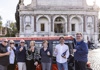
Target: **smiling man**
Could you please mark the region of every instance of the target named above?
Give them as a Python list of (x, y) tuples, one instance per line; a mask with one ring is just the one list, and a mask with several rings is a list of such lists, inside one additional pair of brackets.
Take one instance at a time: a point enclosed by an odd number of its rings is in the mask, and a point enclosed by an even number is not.
[(25, 42), (22, 38), (22, 40), (20, 40), (20, 46), (17, 47), (16, 52), (16, 57), (18, 66), (18, 70), (26, 70), (26, 51), (25, 46)]
[(2, 39), (2, 43), (0, 45), (0, 70), (7, 70), (7, 67), (9, 63), (9, 58), (10, 52), (7, 51), (7, 47), (8, 41), (7, 39)]
[(74, 50), (74, 54), (75, 64), (75, 70), (88, 70), (86, 68), (86, 64), (88, 60), (88, 48), (87, 44), (83, 41), (83, 37), (82, 33), (76, 33), (76, 45)]
[(67, 59), (69, 56), (69, 49), (68, 45), (64, 44), (65, 40), (64, 37), (60, 37), (59, 40), (60, 43), (57, 45), (56, 44), (55, 51), (54, 52), (56, 56), (56, 60), (58, 68), (58, 70), (68, 70), (68, 66)]

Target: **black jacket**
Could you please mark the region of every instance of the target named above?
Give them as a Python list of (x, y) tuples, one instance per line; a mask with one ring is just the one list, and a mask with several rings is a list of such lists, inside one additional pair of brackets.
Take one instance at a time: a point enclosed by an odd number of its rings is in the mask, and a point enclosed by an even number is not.
[[(50, 63), (51, 61), (51, 51), (48, 47), (46, 51), (45, 52), (43, 48), (40, 49), (41, 62)], [(48, 57), (47, 52), (50, 52), (50, 55)]]
[(20, 45), (18, 48), (17, 46), (16, 53), (16, 58), (17, 62), (26, 62), (26, 50), (24, 46), (22, 51), (18, 50), (22, 47)]
[[(9, 65), (9, 55), (1, 57), (0, 58), (0, 65), (6, 66)], [(1, 53), (6, 53), (7, 51), (7, 46), (5, 46), (1, 44), (0, 45), (0, 53), (3, 54)]]
[(30, 47), (26, 50), (26, 59), (30, 59), (35, 61), (33, 62), (37, 61), (38, 63), (40, 60), (40, 56), (36, 47), (34, 51), (35, 52), (29, 51)]

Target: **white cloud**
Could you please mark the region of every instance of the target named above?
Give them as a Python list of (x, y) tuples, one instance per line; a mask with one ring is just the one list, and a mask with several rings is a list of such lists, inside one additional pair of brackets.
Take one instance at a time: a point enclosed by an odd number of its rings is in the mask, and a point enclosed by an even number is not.
[(89, 5), (93, 5), (93, 1), (95, 0), (87, 0), (87, 4)]
[(100, 0), (96, 0), (96, 4), (100, 7)]

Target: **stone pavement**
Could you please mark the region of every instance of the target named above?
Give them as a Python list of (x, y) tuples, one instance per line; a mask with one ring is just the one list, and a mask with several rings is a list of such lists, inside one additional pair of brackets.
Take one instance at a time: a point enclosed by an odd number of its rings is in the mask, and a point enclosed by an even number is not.
[(89, 56), (89, 61), (91, 64), (91, 68), (94, 70), (100, 70), (100, 48), (92, 50), (89, 50), (89, 53), (88, 58)]

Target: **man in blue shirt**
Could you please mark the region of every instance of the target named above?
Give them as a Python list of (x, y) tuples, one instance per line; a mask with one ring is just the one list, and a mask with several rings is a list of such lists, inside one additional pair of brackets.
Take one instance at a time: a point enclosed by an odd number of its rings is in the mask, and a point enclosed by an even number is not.
[(26, 50), (24, 44), (25, 46), (25, 42), (22, 38), (22, 40), (20, 40), (20, 45), (21, 46), (17, 47), (16, 52), (16, 58), (18, 66), (18, 70), (26, 70)]
[(83, 41), (82, 33), (76, 33), (76, 43), (74, 51), (74, 55), (75, 63), (75, 70), (88, 70), (86, 68), (86, 64), (88, 60), (88, 48), (87, 44)]

